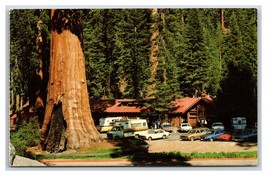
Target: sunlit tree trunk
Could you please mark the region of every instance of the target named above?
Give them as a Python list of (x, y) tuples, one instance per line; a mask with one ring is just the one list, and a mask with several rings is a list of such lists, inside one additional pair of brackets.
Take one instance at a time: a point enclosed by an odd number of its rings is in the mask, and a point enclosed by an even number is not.
[(69, 149), (77, 149), (86, 147), (90, 147), (93, 143), (101, 141), (101, 137), (95, 126), (90, 109), (88, 93), (86, 82), (85, 69), (85, 60), (82, 48), (82, 28), (79, 15), (77, 10), (51, 10), (51, 38), (50, 69), (48, 87), (47, 101), (45, 115), (43, 125), (41, 131), (41, 142), (43, 149), (51, 152)]
[(148, 96), (154, 93), (155, 92), (155, 88), (156, 84), (155, 83), (155, 79), (158, 63), (158, 58), (159, 46), (157, 40), (159, 33), (158, 27), (156, 23), (156, 18), (157, 20), (159, 13), (158, 15), (158, 11), (155, 7), (154, 9), (152, 9), (151, 17), (154, 22), (151, 26), (152, 32), (150, 39), (151, 48), (150, 51), (149, 59), (151, 72), (150, 73), (150, 84), (148, 88)]
[(33, 91), (29, 93), (32, 93), (30, 101), (30, 112), (36, 112), (38, 115), (38, 120), (40, 128), (41, 128), (44, 115), (46, 90), (45, 91), (46, 84), (44, 78), (44, 70), (45, 68), (44, 63), (43, 52), (43, 48), (44, 42), (43, 44), (42, 26), (43, 22), (41, 18), (41, 16), (42, 10), (40, 9), (38, 10), (39, 18), (36, 24), (37, 30), (38, 30), (38, 34), (36, 40), (36, 47), (37, 55), (39, 62), (39, 66), (37, 70), (36, 69), (36, 74), (34, 78), (32, 83), (34, 87), (33, 86)]
[(221, 28), (223, 33), (226, 34), (227, 34), (228, 30), (225, 26), (224, 13), (224, 9), (219, 10), (221, 11)]

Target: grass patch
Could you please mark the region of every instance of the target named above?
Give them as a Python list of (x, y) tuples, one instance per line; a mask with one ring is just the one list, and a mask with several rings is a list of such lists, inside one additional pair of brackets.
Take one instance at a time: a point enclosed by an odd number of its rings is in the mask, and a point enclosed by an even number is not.
[(257, 152), (255, 151), (253, 152), (217, 152), (219, 153), (213, 152), (200, 153), (196, 152), (191, 153), (171, 152), (153, 153), (149, 153), (145, 155), (133, 155), (132, 158), (133, 161), (163, 161), (182, 160), (186, 160), (196, 158), (203, 158), (207, 159), (207, 158), (211, 159), (213, 158), (217, 159), (222, 158), (257, 158)]
[(180, 160), (184, 160), (196, 158), (257, 158), (257, 151), (247, 152), (217, 152), (219, 153), (213, 152), (200, 153), (196, 152), (190, 153), (173, 152), (151, 153), (141, 153), (128, 151), (126, 152), (119, 149), (93, 149), (88, 152), (84, 153), (86, 152), (78, 153), (80, 152), (65, 154), (40, 154), (35, 156), (35, 159), (39, 160), (44, 159), (78, 159), (95, 160), (99, 160), (122, 159), (128, 159), (134, 161), (154, 161), (159, 160), (163, 161)]
[(47, 159), (83, 159), (90, 160), (101, 159), (105, 160), (115, 158), (127, 159), (127, 157), (120, 155), (116, 157), (113, 156), (114, 153), (119, 153), (123, 152), (119, 149), (101, 149), (94, 148), (84, 151), (79, 151), (71, 153), (54, 153), (44, 154), (46, 153), (38, 154), (31, 154), (31, 158), (38, 160)]
[(118, 150), (116, 149), (112, 149), (106, 148), (108, 149), (101, 149), (96, 147), (94, 148), (90, 148), (86, 150), (77, 150), (77, 152), (75, 153), (80, 154), (108, 154), (114, 152), (114, 150)]
[(180, 153), (182, 157), (191, 159), (192, 158), (257, 158), (257, 151), (252, 151), (250, 152), (212, 152), (200, 153), (196, 152), (190, 153)]

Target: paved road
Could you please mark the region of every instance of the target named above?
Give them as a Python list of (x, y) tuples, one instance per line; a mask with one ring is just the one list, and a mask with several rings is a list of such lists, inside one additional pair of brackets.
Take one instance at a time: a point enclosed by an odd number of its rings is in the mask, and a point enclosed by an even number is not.
[(131, 167), (135, 166), (140, 167), (146, 166), (167, 167), (173, 166), (171, 167), (187, 167), (191, 166), (202, 167), (223, 167), (227, 166), (236, 167), (257, 167), (258, 165), (258, 160), (256, 159), (192, 159), (194, 160), (184, 161), (176, 161), (169, 163), (171, 162), (156, 163), (156, 164), (151, 162), (137, 163), (125, 160), (120, 160), (106, 161), (96, 160), (92, 161), (88, 160), (43, 160), (42, 162), (46, 163), (49, 166), (71, 166), (75, 167), (80, 166), (80, 167), (84, 166), (103, 167)]

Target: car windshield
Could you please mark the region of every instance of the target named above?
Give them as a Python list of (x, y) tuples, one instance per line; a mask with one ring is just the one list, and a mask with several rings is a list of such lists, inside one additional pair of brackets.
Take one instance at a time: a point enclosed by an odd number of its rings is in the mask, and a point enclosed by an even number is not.
[(121, 127), (114, 127), (113, 126), (112, 131), (120, 131), (121, 129)]
[(214, 134), (215, 131), (214, 130), (210, 130), (206, 133), (209, 134)]
[(213, 124), (213, 126), (222, 126), (222, 124)]
[(254, 131), (252, 129), (248, 129), (244, 131), (243, 134), (250, 134)]
[(193, 134), (197, 131), (195, 130), (191, 130), (187, 133)]

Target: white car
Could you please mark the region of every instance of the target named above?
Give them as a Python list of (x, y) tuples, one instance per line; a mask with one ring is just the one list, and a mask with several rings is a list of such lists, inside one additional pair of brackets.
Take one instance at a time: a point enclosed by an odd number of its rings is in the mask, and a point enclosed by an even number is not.
[(161, 126), (162, 129), (168, 132), (172, 132), (173, 130), (173, 128), (170, 123), (163, 123)]
[(188, 131), (192, 130), (192, 126), (188, 123), (181, 123), (179, 127), (179, 131), (183, 132), (184, 131)]
[(152, 130), (149, 130), (146, 134), (142, 134), (140, 137), (146, 140), (161, 139), (165, 139), (169, 137), (170, 135), (170, 133), (162, 129), (156, 129)]
[(225, 129), (223, 123), (219, 122), (214, 122), (211, 127), (212, 129), (217, 130), (222, 130), (223, 131)]

